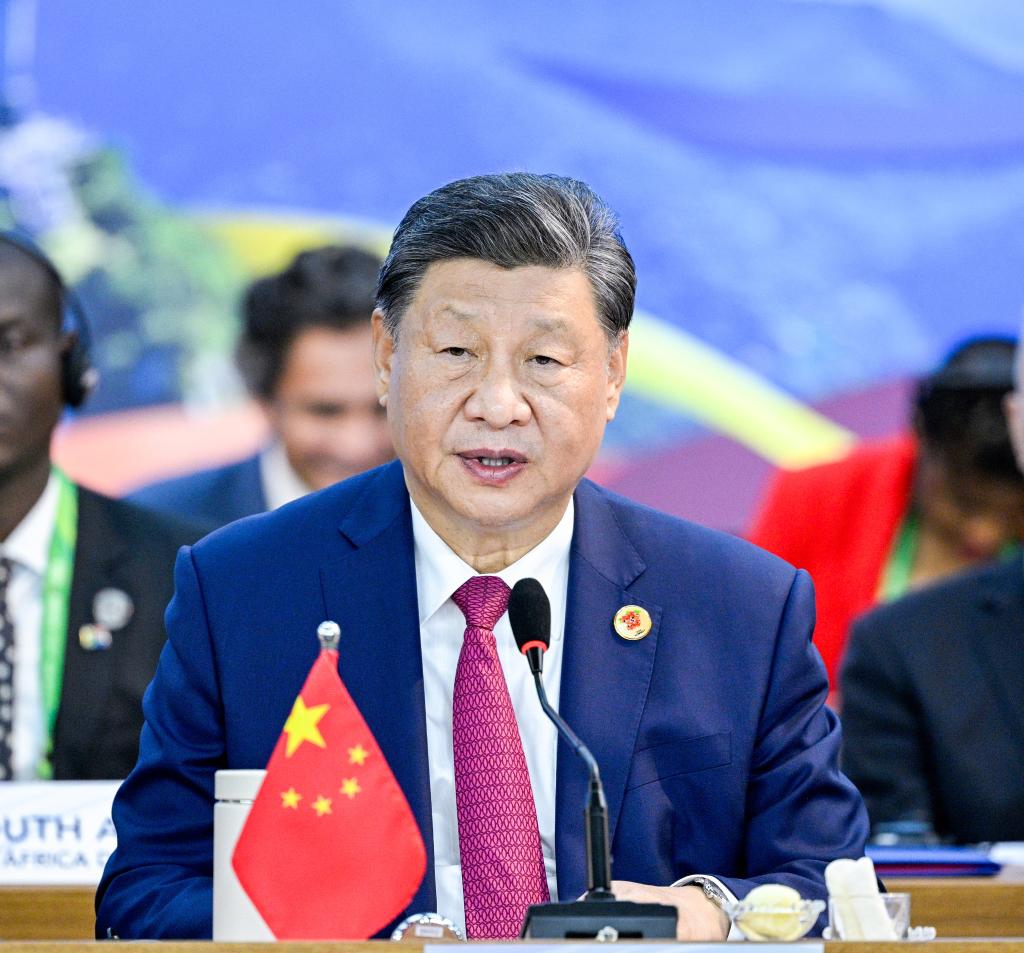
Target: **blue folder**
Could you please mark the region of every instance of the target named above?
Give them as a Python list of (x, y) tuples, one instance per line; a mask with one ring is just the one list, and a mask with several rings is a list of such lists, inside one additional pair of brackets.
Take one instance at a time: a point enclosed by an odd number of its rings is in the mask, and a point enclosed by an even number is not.
[(869, 846), (866, 853), (873, 861), (877, 874), (882, 877), (951, 876), (993, 876), (1001, 870), (1001, 865), (991, 860), (987, 852), (974, 847), (924, 846)]

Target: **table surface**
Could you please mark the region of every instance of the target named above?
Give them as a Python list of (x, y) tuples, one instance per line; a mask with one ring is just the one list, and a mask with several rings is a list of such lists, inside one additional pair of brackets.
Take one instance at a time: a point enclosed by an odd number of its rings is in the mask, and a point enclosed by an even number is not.
[[(131, 953), (211, 953), (222, 950), (226, 953), (238, 953), (267, 948), (262, 944), (233, 943), (140, 941), (130, 944)], [(1024, 940), (1006, 939), (954, 939), (932, 941), (927, 949), (929, 953), (1024, 953)], [(273, 945), (274, 953), (381, 953), (385, 949), (397, 949), (386, 941), (371, 941), (362, 943), (346, 942), (321, 942), (279, 943)], [(110, 944), (96, 942), (44, 942), (16, 941), (12, 942), (0, 942), (0, 953), (96, 953), (102, 949), (111, 950)], [(885, 942), (867, 942), (849, 943), (828, 941), (824, 943), (825, 953), (907, 953), (907, 943)], [(429, 948), (417, 943), (406, 943), (400, 948), (406, 953), (429, 953)], [(722, 953), (736, 948), (733, 943), (721, 943)], [(808, 944), (793, 943), (795, 953)], [(679, 944), (680, 953), (687, 949), (687, 945)], [(700, 944), (699, 948), (703, 949), (712, 944)], [(656, 941), (661, 949), (667, 944)]]
[[(1004, 868), (999, 876), (986, 878), (904, 878), (887, 880), (889, 891), (906, 891), (912, 894), (912, 923), (935, 926), (941, 939), (961, 937), (988, 938), (1024, 938), (1024, 868)], [(92, 939), (94, 930), (93, 889), (81, 887), (0, 887), (0, 941), (39, 940), (64, 940), (57, 948), (70, 949), (78, 946), (65, 941)], [(194, 946), (174, 943), (152, 946), (163, 953), (209, 948), (209, 944)], [(47, 953), (51, 945), (26, 947), (40, 953)], [(132, 944), (132, 951), (147, 951), (150, 944)], [(3, 953), (18, 948), (9, 943), (1, 943)], [(307, 944), (300, 947), (307, 953), (313, 953), (318, 947)], [(341, 950), (342, 946), (332, 944), (321, 949)], [(984, 947), (972, 947), (973, 953), (986, 953)], [(1024, 953), (1023, 943), (1012, 953)], [(1000, 943), (998, 949), (1009, 953), (1009, 948)]]

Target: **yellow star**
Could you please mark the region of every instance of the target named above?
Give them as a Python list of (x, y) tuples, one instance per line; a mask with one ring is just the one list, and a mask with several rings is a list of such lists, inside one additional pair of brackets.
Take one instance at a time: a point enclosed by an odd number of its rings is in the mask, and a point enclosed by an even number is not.
[(362, 790), (356, 778), (346, 778), (343, 781), (340, 793), (345, 794), (351, 801), (359, 792), (360, 794)]
[(312, 807), (320, 818), (327, 814), (331, 814), (331, 799), (318, 795), (317, 799), (313, 802)]
[(291, 757), (304, 741), (308, 741), (324, 749), (326, 744), (317, 726), (330, 707), (326, 704), (308, 708), (300, 695), (297, 699), (283, 729), (288, 736), (286, 751), (286, 757)]
[(282, 803), (282, 807), (297, 809), (299, 801), (302, 799), (302, 795), (295, 791), (293, 787), (287, 791), (281, 793)]
[(361, 744), (357, 744), (355, 747), (348, 749), (349, 763), (361, 766), (364, 764), (369, 753)]

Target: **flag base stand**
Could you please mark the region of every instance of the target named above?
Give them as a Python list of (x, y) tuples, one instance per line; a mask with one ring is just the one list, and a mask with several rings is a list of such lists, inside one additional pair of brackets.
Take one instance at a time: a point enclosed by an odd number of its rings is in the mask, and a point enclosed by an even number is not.
[(528, 908), (521, 933), (522, 939), (600, 939), (604, 940), (631, 939), (676, 939), (678, 912), (675, 907), (660, 904), (601, 899), (534, 905)]

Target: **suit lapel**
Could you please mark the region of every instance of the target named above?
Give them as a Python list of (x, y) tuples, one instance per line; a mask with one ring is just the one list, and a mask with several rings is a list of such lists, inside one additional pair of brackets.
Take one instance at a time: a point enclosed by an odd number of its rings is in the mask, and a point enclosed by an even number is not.
[(414, 552), (410, 507), (400, 464), (395, 463), (378, 471), (338, 528), (352, 549), (323, 563), (320, 572), (326, 617), (337, 621), (342, 630), (339, 667), (340, 675), (379, 744), (408, 801), (422, 833), (428, 857), (423, 881), (408, 910), (427, 912), (436, 909), (429, 773)]
[(1024, 633), (1024, 571), (1019, 557), (1006, 564), (1004, 569), (981, 594), (980, 605), (981, 617), (971, 632), (965, 635), (987, 673), (993, 696), (998, 702), (1012, 736), (1024, 740)]
[[(115, 669), (115, 649), (84, 652), (79, 644), (79, 629), (94, 621), (92, 603), (97, 592), (108, 586), (120, 587), (117, 581), (119, 564), (131, 554), (126, 553), (122, 536), (111, 526), (101, 505), (91, 492), (78, 488), (77, 537), (71, 591), (69, 596), (67, 633), (59, 710), (74, 713), (72, 717), (58, 717), (53, 739), (54, 761), (67, 751), (87, 751), (103, 717), (113, 685)], [(61, 773), (55, 762), (55, 772), (59, 777)], [(113, 632), (115, 642), (120, 633)]]
[[(559, 706), (560, 713), (590, 748), (600, 767), (608, 802), (610, 843), (614, 838), (641, 717), (649, 688), (659, 631), (661, 607), (628, 594), (628, 587), (645, 570), (644, 562), (619, 525), (604, 494), (588, 481), (582, 482), (575, 495), (575, 526), (571, 553)], [(583, 812), (587, 793), (587, 771), (579, 758), (560, 740), (557, 763), (556, 808), (556, 855), (559, 897), (564, 900), (578, 897), (586, 888)], [(649, 611), (653, 624), (651, 633), (641, 641), (629, 642), (617, 637), (612, 624), (615, 613), (623, 606), (634, 602)]]

